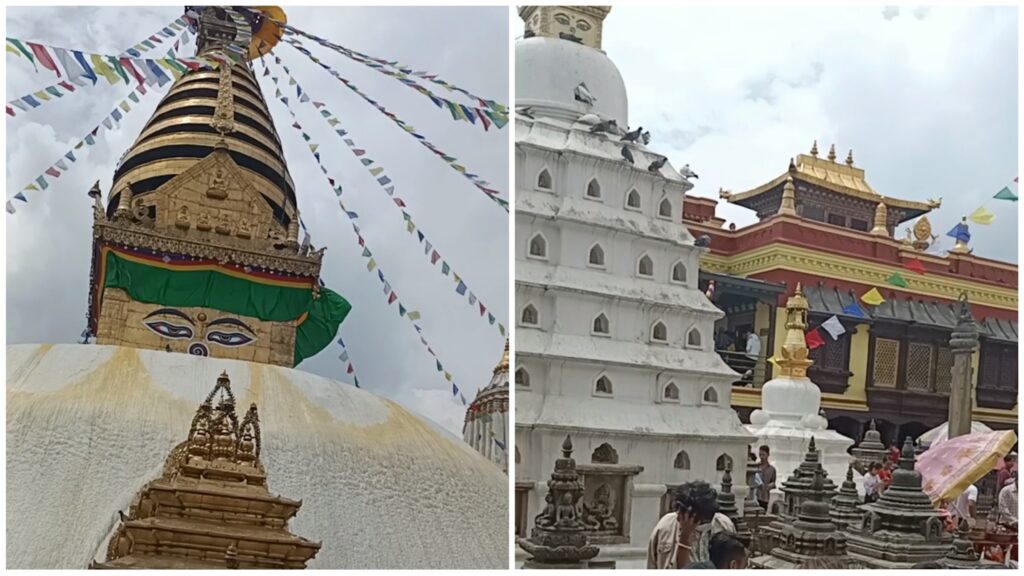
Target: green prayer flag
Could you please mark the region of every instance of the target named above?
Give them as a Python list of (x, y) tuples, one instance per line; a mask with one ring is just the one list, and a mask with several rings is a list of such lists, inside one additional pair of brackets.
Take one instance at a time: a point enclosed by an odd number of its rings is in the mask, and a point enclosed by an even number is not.
[[(31, 62), (36, 66), (34, 57), (32, 55), (20, 41), (16, 39), (12, 39), (8, 38), (7, 40), (12, 44)], [(35, 70), (38, 70), (37, 66)]]
[(112, 66), (113, 70), (121, 77), (125, 84), (129, 84), (129, 78), (127, 72), (123, 66), (120, 62), (118, 58), (111, 56), (106, 59)]
[(886, 282), (895, 286), (906, 288), (908, 285), (905, 279), (898, 273), (894, 273), (886, 279)]
[(1007, 200), (1017, 202), (1019, 197), (1013, 193), (1008, 187), (1004, 187), (992, 198), (996, 199)]
[(138, 95), (134, 92), (133, 92), (128, 95), (128, 97), (132, 102), (139, 103), (139, 99)]

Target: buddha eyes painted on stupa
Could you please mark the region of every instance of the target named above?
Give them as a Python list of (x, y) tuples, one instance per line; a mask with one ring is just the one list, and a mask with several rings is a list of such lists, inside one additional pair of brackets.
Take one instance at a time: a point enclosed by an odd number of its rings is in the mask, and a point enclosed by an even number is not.
[(226, 347), (240, 347), (256, 342), (256, 331), (245, 323), (233, 317), (216, 318), (206, 323), (207, 317), (205, 313), (199, 313), (195, 319), (185, 312), (172, 308), (160, 308), (146, 315), (142, 321), (143, 325), (161, 337), (174, 340), (191, 340), (195, 342), (188, 348), (190, 352), (199, 355), (209, 355), (204, 342)]

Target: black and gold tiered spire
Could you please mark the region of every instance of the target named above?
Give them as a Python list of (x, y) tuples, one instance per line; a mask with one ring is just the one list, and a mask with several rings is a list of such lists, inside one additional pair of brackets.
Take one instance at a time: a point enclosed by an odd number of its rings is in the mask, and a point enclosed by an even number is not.
[[(249, 57), (211, 69), (192, 71), (177, 79), (117, 168), (106, 207), (101, 204), (99, 187), (94, 187), (94, 242), (89, 324), (98, 344), (129, 346), (293, 366), (330, 343), (351, 306), (343, 298), (320, 285), (319, 278), (323, 249), (314, 251), (307, 241), (298, 242), (299, 220), (295, 191), (277, 132), (249, 60), (268, 51), (274, 44), (251, 18), (217, 7), (204, 7), (198, 17), (197, 45), (200, 55), (220, 60), (252, 33)], [(274, 18), (284, 20), (280, 9)]]

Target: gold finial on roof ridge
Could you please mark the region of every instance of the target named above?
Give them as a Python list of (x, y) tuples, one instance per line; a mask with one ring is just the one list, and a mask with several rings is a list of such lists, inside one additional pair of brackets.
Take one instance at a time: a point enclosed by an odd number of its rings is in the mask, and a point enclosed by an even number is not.
[(792, 176), (788, 176), (783, 189), (782, 198), (778, 214), (796, 215), (795, 204), (795, 188)]
[(817, 143), (816, 138), (813, 142), (812, 149), (811, 147), (810, 153), (813, 157), (817, 157), (819, 152)]
[(883, 202), (878, 202), (874, 216), (874, 225), (870, 233), (871, 235), (888, 237), (887, 218), (887, 205)]
[(787, 299), (786, 308), (786, 336), (778, 355), (776, 363), (781, 371), (781, 376), (795, 378), (806, 378), (806, 371), (814, 362), (808, 358), (809, 352), (806, 342), (805, 331), (808, 325), (807, 320), (808, 303), (802, 289), (802, 284), (798, 283), (793, 295)]
[(827, 157), (830, 162), (835, 162), (836, 158), (835, 146), (836, 145), (832, 144), (829, 150), (828, 157)]
[(845, 162), (847, 166), (853, 167), (854, 163), (854, 162), (852, 150), (851, 148), (848, 153), (848, 155)]

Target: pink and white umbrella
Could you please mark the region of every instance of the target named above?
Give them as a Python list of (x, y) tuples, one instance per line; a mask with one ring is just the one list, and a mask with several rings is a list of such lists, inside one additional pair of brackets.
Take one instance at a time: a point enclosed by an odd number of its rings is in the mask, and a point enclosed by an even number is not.
[(953, 500), (966, 490), (969, 486), (997, 467), (999, 463), (1017, 442), (1016, 434), (1011, 430), (982, 433), (974, 433), (956, 437), (933, 446), (917, 457), (916, 469), (922, 476), (924, 492), (928, 494), (934, 503), (947, 502)]

